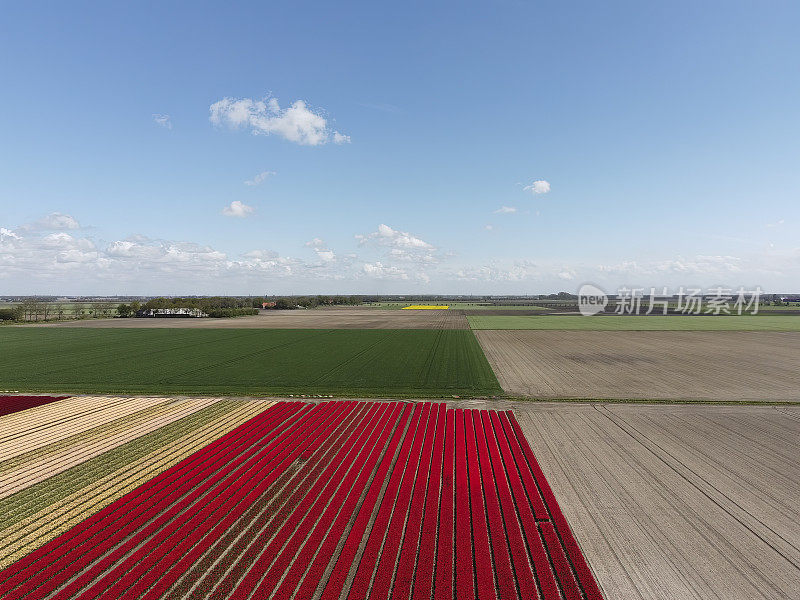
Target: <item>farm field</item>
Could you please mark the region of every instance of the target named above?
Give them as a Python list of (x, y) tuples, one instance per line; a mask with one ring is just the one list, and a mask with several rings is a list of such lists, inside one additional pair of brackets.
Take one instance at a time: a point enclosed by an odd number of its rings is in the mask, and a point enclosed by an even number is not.
[(474, 302), (383, 302), (363, 305), (371, 309), (396, 310), (401, 310), (413, 305), (420, 304), (429, 306), (440, 305), (444, 309), (445, 305), (448, 310), (529, 310), (533, 311), (540, 310), (548, 310), (544, 307), (529, 305), (496, 305), (488, 303)]
[(77, 328), (167, 328), (230, 329), (261, 328), (268, 329), (470, 329), (466, 317), (458, 312), (445, 310), (433, 310), (411, 311), (405, 310), (387, 311), (355, 307), (337, 307), (302, 310), (266, 310), (257, 315), (232, 318), (158, 318), (96, 319), (47, 323), (32, 325), (36, 327)]
[(0, 395), (0, 416), (10, 414), (66, 398), (63, 396), (21, 396), (17, 395), (9, 396)]
[(190, 454), (233, 429), (270, 406), (272, 402), (252, 401), (232, 401), (209, 398), (142, 398), (75, 397), (0, 418), (1, 444), (3, 458), (0, 462), (0, 484), (4, 492), (0, 502), (0, 569), (55, 537), (149, 479), (168, 469)]
[(489, 395), (503, 393), (473, 333), (467, 330), (320, 330), (120, 329), (16, 327), (0, 329), (0, 341), (5, 351), (0, 357), (0, 386), (22, 390), (97, 393), (264, 395), (313, 394), (437, 397), (452, 395)]
[[(796, 597), (800, 584), (800, 506), (800, 406), (602, 405), (513, 402), (514, 411), (602, 589), (607, 598), (682, 600), (700, 598), (724, 598), (732, 600), (784, 599)], [(479, 401), (470, 401), (471, 406), (485, 405)]]
[(800, 331), (800, 316), (789, 315), (721, 316), (700, 315), (694, 316), (634, 315), (602, 315), (591, 317), (585, 317), (578, 315), (556, 315), (524, 316), (502, 315), (495, 316), (479, 315), (467, 316), (471, 329), (478, 330), (575, 330), (600, 331)]
[(272, 406), (146, 481), (13, 562), (0, 572), (0, 594), (4, 598), (249, 598), (386, 598), (451, 598), (568, 598), (592, 600), (602, 597), (591, 570), (513, 413), (455, 409), (440, 404), (344, 402), (325, 403), (281, 402)]
[[(800, 333), (733, 331), (542, 331), (486, 330), (475, 332), (502, 387), (509, 395), (540, 398), (602, 398), (681, 399), (775, 401), (800, 401)], [(578, 320), (594, 320), (575, 316)], [(622, 318), (634, 321), (638, 317)]]

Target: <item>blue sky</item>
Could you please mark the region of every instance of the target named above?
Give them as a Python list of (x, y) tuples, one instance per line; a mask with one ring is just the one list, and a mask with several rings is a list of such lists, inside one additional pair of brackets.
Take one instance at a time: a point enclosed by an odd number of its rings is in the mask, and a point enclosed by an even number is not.
[[(610, 289), (620, 286), (759, 286), (770, 291), (800, 290), (799, 202), (800, 5), (793, 2), (726, 2), (710, 2), (262, 3), (24, 3), (4, 5), (0, 41), (0, 294), (43, 293), (83, 294), (282, 293), (536, 293), (575, 289), (588, 280)], [(531, 193), (536, 181), (549, 183), (549, 192)]]

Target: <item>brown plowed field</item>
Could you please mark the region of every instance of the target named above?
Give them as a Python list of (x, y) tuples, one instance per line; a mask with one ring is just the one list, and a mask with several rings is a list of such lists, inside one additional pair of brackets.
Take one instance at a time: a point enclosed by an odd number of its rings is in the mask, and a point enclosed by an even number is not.
[(511, 395), (545, 398), (620, 398), (738, 400), (764, 400), (777, 401), (800, 400), (800, 333), (725, 331), (708, 332), (654, 331), (598, 331), (484, 330), (475, 333), (503, 389)]
[(137, 328), (219, 328), (242, 329), (256, 328), (291, 329), (469, 329), (468, 321), (460, 311), (437, 310), (381, 310), (356, 308), (329, 308), (305, 310), (277, 310), (263, 311), (258, 315), (233, 318), (164, 318), (92, 319), (35, 325), (40, 327)]
[(642, 405), (620, 404), (599, 405), (516, 402), (513, 409), (604, 593), (607, 598), (680, 600), (702, 598), (725, 598), (731, 600), (784, 599), (797, 597), (800, 581), (800, 504), (800, 406)]

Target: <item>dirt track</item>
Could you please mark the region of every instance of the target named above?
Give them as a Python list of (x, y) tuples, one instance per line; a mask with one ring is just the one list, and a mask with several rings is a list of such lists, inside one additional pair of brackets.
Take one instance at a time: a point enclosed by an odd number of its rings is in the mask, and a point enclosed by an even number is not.
[(458, 311), (438, 310), (384, 310), (342, 307), (305, 310), (263, 311), (258, 315), (223, 319), (166, 318), (92, 319), (35, 325), (41, 327), (131, 328), (232, 328), (321, 329), (468, 329), (469, 325), (465, 316)]
[(475, 332), (502, 387), (509, 394), (528, 397), (695, 399), (722, 400), (800, 400), (800, 333), (757, 332), (601, 331), (485, 330)]
[(512, 407), (607, 598), (681, 600), (685, 598), (780, 599), (795, 597), (800, 586), (800, 510), (800, 407), (677, 405), (579, 405), (515, 402)]

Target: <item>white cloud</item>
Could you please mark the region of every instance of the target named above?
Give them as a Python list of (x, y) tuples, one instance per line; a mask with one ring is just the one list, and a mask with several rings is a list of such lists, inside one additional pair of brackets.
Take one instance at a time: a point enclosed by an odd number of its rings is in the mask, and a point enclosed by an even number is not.
[(490, 224), (488, 224), (484, 226), (485, 230), (490, 231), (491, 231), (495, 228)]
[(327, 249), (315, 249), (316, 253), (321, 260), (325, 262), (330, 262), (335, 261), (336, 257), (335, 253), (331, 250)]
[(380, 279), (395, 279), (408, 280), (409, 278), (408, 273), (403, 269), (393, 266), (384, 265), (379, 260), (374, 263), (365, 263), (362, 267), (363, 271), (367, 276)]
[(263, 171), (254, 176), (253, 179), (245, 181), (244, 184), (248, 186), (256, 186), (264, 182), (268, 178), (277, 174), (273, 171)]
[(420, 293), (428, 290), (428, 281), (444, 293), (537, 293), (577, 289), (580, 283), (592, 281), (611, 293), (622, 287), (699, 287), (707, 289), (718, 286), (753, 289), (758, 285), (770, 293), (787, 289), (800, 278), (800, 249), (784, 252), (763, 251), (738, 257), (729, 254), (672, 256), (626, 260), (622, 257), (601, 262), (566, 262), (501, 259), (482, 261), (463, 259), (439, 250), (417, 236), (385, 225), (364, 236), (358, 256), (347, 249), (335, 253), (320, 236), (305, 242), (309, 257), (296, 258), (261, 248), (235, 255), (198, 242), (154, 239), (139, 234), (107, 241), (95, 239), (97, 230), (91, 227), (45, 229), (36, 222), (25, 225), (0, 227), (0, 279), (5, 294), (173, 294), (327, 293)]
[(323, 239), (316, 237), (305, 243), (305, 246), (313, 249), (321, 261), (328, 263), (335, 261), (337, 258), (336, 254), (327, 246)]
[(785, 222), (785, 219), (781, 219), (776, 222), (766, 224), (765, 227), (770, 228), (774, 228), (782, 226)]
[(152, 117), (154, 122), (158, 125), (167, 129), (171, 130), (172, 128), (171, 118), (170, 115), (164, 114), (153, 114)]
[(492, 211), (496, 214), (510, 214), (515, 213), (519, 210), (515, 207), (501, 206), (500, 208), (494, 211)]
[(210, 121), (217, 126), (227, 126), (233, 129), (249, 129), (253, 134), (268, 135), (275, 134), (289, 141), (303, 145), (317, 146), (330, 142), (337, 144), (350, 143), (350, 137), (332, 129), (327, 120), (320, 112), (309, 109), (304, 100), (297, 100), (288, 108), (282, 110), (276, 98), (272, 97), (261, 100), (246, 98), (239, 99), (226, 97), (210, 106)]
[(319, 238), (320, 237), (316, 237), (311, 240), (305, 243), (305, 246), (317, 249), (326, 248), (327, 246), (323, 239)]
[(412, 249), (433, 250), (434, 246), (407, 232), (396, 230), (385, 224), (379, 224), (377, 231), (364, 235), (356, 235), (355, 237), (362, 245), (373, 239), (379, 245), (405, 249)]
[(251, 206), (237, 200), (238, 201), (232, 201), (231, 204), (223, 208), (222, 213), (224, 215), (230, 217), (244, 218), (253, 213), (255, 209)]
[(72, 230), (81, 228), (78, 222), (73, 216), (63, 214), (58, 212), (54, 212), (44, 217), (32, 225), (37, 229), (54, 230)]
[(549, 192), (551, 188), (550, 183), (545, 180), (536, 180), (522, 189), (529, 191), (533, 194), (544, 194)]

